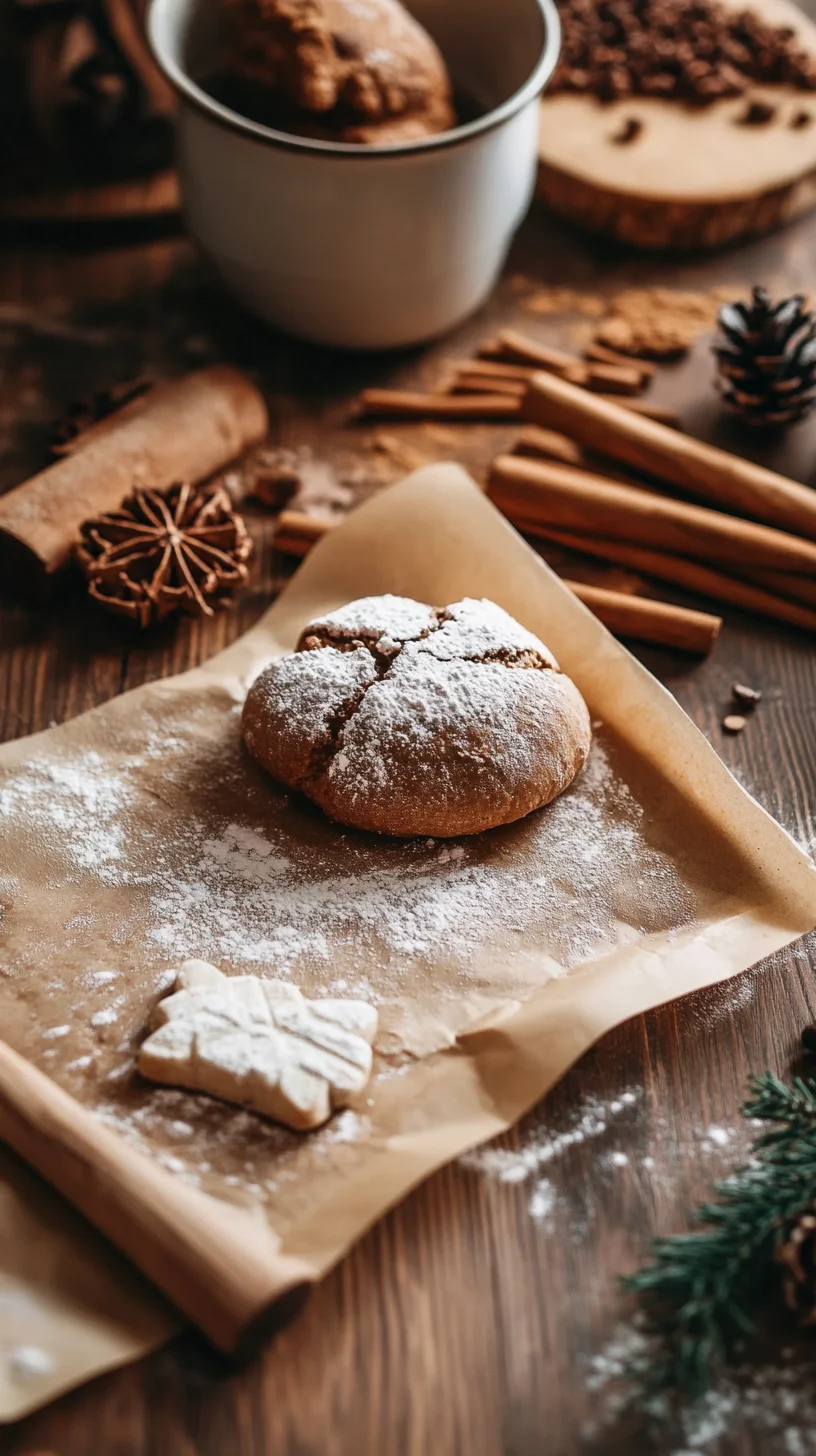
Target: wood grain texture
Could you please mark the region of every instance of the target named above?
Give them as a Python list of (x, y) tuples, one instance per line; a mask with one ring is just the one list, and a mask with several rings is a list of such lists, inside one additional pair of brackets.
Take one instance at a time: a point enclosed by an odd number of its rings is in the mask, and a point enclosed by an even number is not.
[[(802, 1024), (816, 1016), (816, 936), (724, 987), (696, 995), (619, 1028), (588, 1053), (506, 1144), (549, 1138), (556, 1151), (524, 1182), (503, 1183), (457, 1165), (438, 1174), (380, 1223), (313, 1295), (301, 1317), (248, 1368), (231, 1372), (190, 1335), (138, 1365), (101, 1378), (0, 1434), (3, 1456), (239, 1456), (576, 1456), (674, 1456), (683, 1443), (616, 1426), (584, 1440), (584, 1425), (598, 1416), (599, 1398), (587, 1389), (586, 1366), (629, 1310), (614, 1280), (643, 1259), (650, 1236), (682, 1229), (686, 1212), (739, 1157), (746, 1146), (740, 1130), (724, 1148), (705, 1151), (710, 1124), (734, 1129), (748, 1069), (790, 1070)], [(279, 340), (232, 309), (210, 286), (182, 243), (164, 240), (105, 252), (52, 253), (8, 245), (0, 260), (0, 310), (15, 306), (18, 324), (4, 324), (0, 485), (10, 486), (41, 464), (49, 420), (71, 397), (141, 371), (167, 373), (219, 359), (260, 370), (272, 408), (274, 436), (284, 445), (308, 444), (362, 495), (395, 474), (381, 435), (418, 460), (458, 456), (483, 480), (489, 458), (514, 442), (513, 425), (346, 424), (350, 400), (365, 385), (428, 390), (486, 335), (510, 324), (574, 352), (580, 345), (571, 324), (526, 316), (510, 281), (457, 336), (424, 352), (388, 360), (336, 357)], [(816, 796), (816, 647), (806, 635), (728, 610), (722, 637), (704, 664), (659, 649), (636, 649), (708, 735), (737, 776), (802, 843), (812, 842)], [(233, 640), (258, 617), (292, 565), (271, 547), (274, 519), (254, 510), (249, 516), (258, 545), (251, 583), (234, 610), (206, 624), (184, 620), (141, 638), (94, 613), (76, 588), (51, 612), (4, 603), (0, 615), (0, 734), (10, 738), (62, 720), (137, 684), (193, 665)], [(693, 288), (774, 278), (776, 286), (811, 286), (816, 228), (804, 220), (778, 237), (707, 265), (666, 268), (596, 249), (534, 216), (521, 232), (509, 271), (552, 280), (593, 291), (612, 291), (633, 281)], [(654, 398), (680, 409), (687, 425), (728, 448), (740, 443), (709, 395), (710, 360), (703, 344), (686, 366), (659, 372)], [(750, 441), (751, 452), (769, 466), (810, 482), (816, 451), (816, 423), (773, 448)], [(764, 700), (741, 736), (729, 739), (720, 727), (735, 679), (762, 687)], [(621, 590), (644, 590), (636, 574), (557, 552), (570, 576)], [(778, 1456), (771, 1437), (734, 1424), (722, 1456)], [(548, 1219), (531, 1218), (530, 1201), (544, 1177), (554, 1193)], [(711, 604), (676, 593), (688, 606)], [(628, 1091), (636, 1100), (609, 1110)], [(580, 1125), (598, 1130), (578, 1140)]]

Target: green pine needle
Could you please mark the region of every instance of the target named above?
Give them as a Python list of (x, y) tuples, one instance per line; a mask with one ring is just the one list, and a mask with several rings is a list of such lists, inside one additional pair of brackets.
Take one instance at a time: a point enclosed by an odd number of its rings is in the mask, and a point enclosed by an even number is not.
[(647, 1367), (634, 1373), (640, 1396), (647, 1401), (657, 1394), (679, 1392), (696, 1398), (705, 1392), (732, 1358), (737, 1341), (754, 1332), (756, 1312), (772, 1281), (774, 1252), (798, 1216), (816, 1199), (816, 1082), (797, 1078), (789, 1087), (768, 1071), (749, 1080), (750, 1097), (741, 1111), (745, 1117), (780, 1124), (754, 1140), (751, 1161), (715, 1189), (718, 1201), (702, 1205), (692, 1217), (709, 1231), (655, 1240), (650, 1264), (624, 1280), (624, 1287), (638, 1297), (649, 1330), (657, 1339), (657, 1354)]

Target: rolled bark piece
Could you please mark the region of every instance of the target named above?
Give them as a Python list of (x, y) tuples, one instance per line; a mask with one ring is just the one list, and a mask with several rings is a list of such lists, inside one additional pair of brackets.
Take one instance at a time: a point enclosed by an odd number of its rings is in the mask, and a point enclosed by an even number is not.
[(524, 417), (534, 423), (564, 432), (584, 445), (715, 504), (816, 540), (816, 496), (812, 490), (765, 468), (683, 434), (669, 430), (654, 420), (635, 417), (634, 412), (542, 372), (532, 381), (523, 405)]
[(564, 583), (603, 623), (616, 636), (632, 638), (700, 655), (710, 652), (722, 628), (722, 618), (710, 614), (563, 578)]
[(311, 1271), (299, 1260), (282, 1254), (275, 1234), (247, 1213), (195, 1190), (134, 1149), (40, 1071), (0, 1041), (0, 1138), (74, 1205), (134, 1263), (222, 1351), (240, 1356), (249, 1352), (275, 1318), (282, 1323), (288, 1303), (312, 1280)]
[(606, 363), (585, 363), (581, 361), (574, 368), (564, 372), (563, 378), (597, 393), (627, 396), (635, 396), (643, 391), (645, 380), (639, 370), (630, 366), (622, 366)]
[(657, 404), (638, 398), (616, 398), (606, 395), (596, 394), (595, 398), (602, 402), (608, 403), (627, 412), (640, 416), (645, 419), (654, 421), (673, 430), (678, 430), (682, 424), (678, 412), (670, 407)]
[[(691, 652), (704, 654), (709, 651), (721, 628), (721, 619), (707, 614), (564, 579), (564, 584), (615, 634)], [(311, 516), (295, 511), (285, 511), (280, 514), (274, 544), (277, 549), (301, 558), (306, 556), (320, 538), (340, 523), (336, 519)]]
[(179, 480), (202, 481), (263, 439), (268, 429), (267, 411), (261, 393), (247, 376), (232, 367), (216, 366), (154, 388), (85, 433), (78, 449), (0, 498), (0, 563), (5, 579), (29, 594), (43, 596), (59, 570), (70, 561), (82, 521), (117, 508), (134, 487), (163, 490)]
[(810, 632), (816, 632), (816, 612), (755, 586), (685, 558), (622, 542), (552, 528), (539, 522), (526, 522), (521, 518), (513, 520), (513, 524), (525, 533), (615, 565), (625, 567), (767, 618), (784, 622)]
[(492, 381), (497, 378), (511, 379), (528, 384), (536, 373), (540, 372), (540, 366), (520, 363), (509, 363), (493, 357), (458, 360), (457, 373), (483, 377)]
[(575, 442), (560, 434), (537, 426), (529, 426), (521, 431), (511, 449), (510, 454), (533, 458), (553, 460), (582, 469), (619, 483), (642, 487), (642, 482), (632, 472), (628, 472), (614, 461), (608, 461), (601, 457), (594, 457)]
[(537, 369), (559, 373), (581, 363), (577, 356), (549, 345), (541, 343), (516, 330), (508, 328), (502, 330), (496, 339), (482, 346), (480, 352), (486, 357), (496, 358), (533, 367)]
[(578, 531), (732, 567), (744, 573), (749, 568), (789, 571), (816, 577), (816, 543), (765, 526), (616, 482), (555, 462), (531, 460), (516, 456), (501, 456), (492, 464), (487, 493), (511, 520), (522, 519), (565, 530)]
[(358, 414), (363, 417), (376, 418), (494, 422), (519, 419), (521, 411), (522, 398), (485, 393), (460, 395), (423, 393), (374, 388), (362, 391), (358, 403)]
[(516, 399), (520, 402), (526, 393), (527, 386), (524, 381), (500, 376), (486, 377), (480, 374), (473, 374), (468, 370), (463, 370), (454, 378), (449, 392), (455, 394), (483, 394), (487, 391), (493, 394), (498, 394)]
[(319, 540), (339, 523), (337, 518), (326, 516), (314, 516), (293, 510), (284, 510), (278, 516), (273, 543), (275, 549), (299, 557), (304, 557)]
[(529, 426), (521, 431), (512, 448), (511, 453), (536, 458), (542, 457), (559, 461), (565, 464), (581, 468), (589, 468), (586, 452), (575, 442), (560, 433), (536, 426)]
[(562, 350), (535, 340), (513, 329), (505, 329), (493, 340), (482, 346), (483, 361), (486, 366), (492, 361), (528, 369), (531, 373), (543, 370), (568, 380), (576, 385), (586, 387), (601, 393), (637, 394), (643, 388), (648, 376), (641, 368), (639, 362), (626, 359), (622, 356), (614, 361), (608, 359), (589, 363)]
[(623, 367), (636, 367), (645, 382), (652, 379), (656, 372), (656, 364), (636, 356), (625, 355), (593, 340), (584, 350), (584, 357), (591, 361), (617, 365)]

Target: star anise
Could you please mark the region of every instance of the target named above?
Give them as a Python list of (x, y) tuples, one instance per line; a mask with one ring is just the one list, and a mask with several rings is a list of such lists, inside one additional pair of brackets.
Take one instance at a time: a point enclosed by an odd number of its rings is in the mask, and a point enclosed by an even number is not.
[(226, 489), (182, 483), (171, 486), (166, 492), (147, 489), (135, 489), (118, 510), (85, 522), (80, 529), (81, 540), (76, 551), (88, 582), (90, 597), (109, 612), (130, 618), (142, 628), (157, 624), (178, 610), (200, 616), (211, 616), (248, 577), (247, 563), (253, 547), (242, 517), (236, 513)]

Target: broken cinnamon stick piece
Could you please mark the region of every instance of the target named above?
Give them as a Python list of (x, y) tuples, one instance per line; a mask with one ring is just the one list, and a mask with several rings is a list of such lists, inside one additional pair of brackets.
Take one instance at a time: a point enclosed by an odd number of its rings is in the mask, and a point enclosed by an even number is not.
[(586, 453), (581, 446), (560, 433), (535, 426), (530, 426), (521, 431), (512, 448), (511, 453), (536, 458), (543, 457), (560, 461), (565, 464), (581, 468), (589, 468)]
[(511, 520), (541, 521), (543, 525), (593, 534), (724, 565), (729, 564), (741, 571), (752, 568), (797, 572), (812, 578), (816, 575), (816, 543), (772, 528), (613, 481), (560, 463), (508, 455), (500, 457), (492, 465), (487, 493)]
[(358, 416), (373, 418), (470, 421), (492, 422), (518, 419), (521, 412), (521, 397), (487, 393), (458, 395), (411, 392), (376, 388), (363, 391), (358, 400)]
[(154, 388), (86, 432), (75, 451), (0, 498), (0, 578), (30, 595), (44, 596), (59, 570), (70, 561), (82, 521), (117, 508), (134, 487), (162, 490), (179, 481), (198, 482), (215, 473), (265, 437), (269, 421), (261, 393), (247, 376), (232, 367), (216, 366)]
[(584, 350), (584, 359), (601, 363), (613, 364), (623, 367), (637, 368), (645, 382), (652, 379), (656, 373), (656, 366), (653, 362), (633, 356), (622, 354), (597, 342), (593, 341)]
[(299, 557), (305, 556), (319, 540), (339, 523), (338, 518), (324, 515), (312, 515), (293, 510), (283, 510), (278, 516), (273, 543), (276, 550)]
[[(720, 618), (644, 598), (566, 580), (564, 584), (615, 634), (697, 653), (709, 651), (722, 625)], [(274, 544), (277, 549), (301, 558), (306, 556), (320, 538), (340, 524), (337, 518), (311, 516), (295, 511), (285, 511), (280, 513)]]
[(539, 370), (536, 365), (508, 363), (498, 359), (486, 358), (475, 358), (459, 361), (457, 365), (457, 374), (467, 374), (492, 380), (499, 378), (521, 381), (527, 384)]
[(525, 381), (496, 377), (487, 378), (481, 375), (473, 375), (469, 372), (463, 371), (453, 381), (450, 392), (455, 394), (464, 393), (484, 394), (486, 392), (493, 394), (499, 394), (521, 400), (525, 395), (527, 387)]
[(515, 330), (507, 328), (501, 331), (496, 340), (483, 347), (480, 353), (486, 348), (491, 348), (491, 356), (511, 362), (530, 365), (545, 370), (558, 372), (582, 364), (577, 356), (549, 345), (543, 344)]
[(527, 523), (520, 519), (512, 523), (523, 532), (606, 562), (638, 571), (662, 581), (671, 583), (718, 601), (730, 604), (763, 617), (781, 621), (816, 634), (816, 612), (758, 587), (682, 557), (613, 540), (552, 528), (539, 522)]
[(700, 497), (708, 502), (816, 540), (816, 493), (772, 471), (662, 425), (653, 419), (641, 418), (633, 411), (542, 372), (532, 381), (524, 403), (524, 417), (534, 423), (565, 432), (581, 444)]
[(560, 377), (597, 393), (630, 396), (639, 394), (644, 386), (644, 381), (639, 371), (629, 366), (625, 367), (604, 363), (588, 364), (580, 361), (576, 364), (564, 370)]

